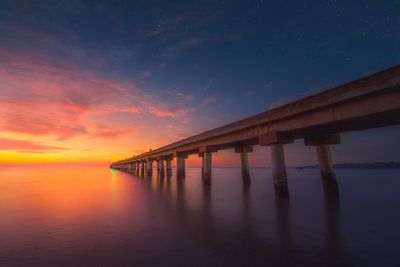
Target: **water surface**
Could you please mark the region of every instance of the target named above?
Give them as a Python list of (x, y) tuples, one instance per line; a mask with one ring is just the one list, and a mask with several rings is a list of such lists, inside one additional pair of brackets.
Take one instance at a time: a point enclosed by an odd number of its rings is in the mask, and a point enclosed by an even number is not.
[(43, 168), (0, 168), (0, 266), (224, 266), (399, 266), (400, 214), (400, 170), (338, 170), (337, 175), (341, 193), (340, 200), (329, 200), (324, 197), (317, 169), (288, 170), (290, 201), (279, 200), (274, 197), (270, 169), (251, 169), (252, 184), (249, 189), (242, 187), (239, 168), (213, 168), (212, 188), (204, 188), (201, 183), (200, 168), (188, 168), (185, 180), (178, 183), (175, 177), (162, 179), (155, 178), (142, 178), (104, 168), (61, 168), (51, 167)]

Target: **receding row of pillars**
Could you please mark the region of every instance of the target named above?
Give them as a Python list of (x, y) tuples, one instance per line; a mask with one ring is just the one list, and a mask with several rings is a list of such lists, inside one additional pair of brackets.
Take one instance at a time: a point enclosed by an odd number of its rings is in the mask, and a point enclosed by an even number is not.
[[(330, 145), (340, 143), (340, 136), (337, 134), (323, 135), (313, 136), (305, 138), (305, 145), (311, 146), (315, 146), (319, 164), (322, 184), (326, 195), (331, 196), (338, 196), (339, 192), (332, 160)], [(270, 148), (272, 173), (275, 192), (278, 197), (289, 198), (289, 193), (286, 168), (284, 154), (284, 144), (290, 143), (291, 139), (284, 135), (275, 134), (259, 139), (259, 145), (268, 145)], [(150, 159), (127, 163), (120, 164), (115, 168), (132, 173), (138, 176), (152, 176), (153, 165), (153, 161), (157, 162), (157, 176), (163, 178), (166, 173), (167, 177), (172, 177), (172, 156), (160, 157), (156, 159)], [(205, 186), (211, 186), (212, 170), (212, 153), (218, 150), (213, 147), (204, 147), (199, 150), (199, 156), (202, 157), (202, 179)], [(251, 146), (242, 146), (235, 147), (235, 153), (240, 153), (243, 186), (250, 186), (250, 177), (248, 156), (253, 150)], [(184, 154), (176, 154), (177, 179), (181, 179), (185, 177), (185, 160), (188, 156)], [(166, 172), (164, 169), (164, 160), (166, 167)]]
[[(130, 173), (138, 176), (147, 177), (152, 176), (153, 170), (153, 162), (155, 161), (157, 164), (157, 176), (163, 178), (166, 176), (170, 178), (173, 174), (172, 167), (172, 157), (161, 157), (157, 159), (150, 159), (119, 164), (113, 168)], [(185, 159), (188, 156), (178, 156), (177, 159), (177, 178), (184, 178), (185, 174)]]

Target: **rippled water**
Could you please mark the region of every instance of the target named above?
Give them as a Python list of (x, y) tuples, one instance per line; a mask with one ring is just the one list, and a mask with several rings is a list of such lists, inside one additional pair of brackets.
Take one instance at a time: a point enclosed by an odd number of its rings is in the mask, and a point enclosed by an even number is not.
[(188, 168), (186, 179), (178, 184), (174, 177), (161, 180), (155, 177), (144, 179), (104, 168), (53, 168), (0, 168), (0, 266), (150, 266), (154, 265), (187, 266), (399, 266), (400, 261), (399, 247), (400, 233), (400, 171), (390, 170), (337, 170), (341, 196), (340, 201), (326, 200), (323, 194), (317, 169), (288, 170), (291, 199), (288, 201), (274, 199), (270, 169), (251, 169), (252, 185), (247, 190), (242, 187), (239, 168), (213, 168), (213, 187), (207, 189), (201, 185), (200, 168)]

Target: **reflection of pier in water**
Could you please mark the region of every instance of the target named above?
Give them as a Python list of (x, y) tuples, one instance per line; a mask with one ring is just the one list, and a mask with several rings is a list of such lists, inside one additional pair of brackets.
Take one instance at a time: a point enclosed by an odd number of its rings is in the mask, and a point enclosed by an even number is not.
[[(348, 257), (341, 245), (340, 220), (340, 208), (338, 199), (326, 198), (324, 209), (325, 237), (323, 245), (310, 253), (298, 246), (292, 236), (292, 225), (290, 215), (290, 203), (287, 199), (275, 198), (275, 205), (271, 211), (265, 210), (263, 216), (273, 216), (276, 236), (266, 236), (257, 230), (261, 230), (254, 224), (254, 215), (260, 215), (260, 210), (254, 213), (250, 187), (244, 187), (241, 196), (237, 196), (240, 203), (236, 208), (241, 211), (240, 221), (231, 222), (222, 216), (216, 216), (215, 203), (212, 187), (201, 187), (200, 204), (194, 208), (191, 202), (196, 200), (186, 192), (184, 179), (176, 181), (175, 177), (164, 178), (150, 177), (142, 180), (152, 192), (149, 197), (157, 197), (156, 205), (164, 205), (163, 209), (184, 233), (190, 235), (195, 242), (199, 242), (216, 251), (215, 255), (223, 255), (220, 262), (228, 260), (231, 265), (242, 266), (257, 266), (267, 263), (273, 265), (287, 266), (307, 264), (306, 266), (319, 266), (323, 263), (328, 263), (328, 266), (346, 266), (350, 264), (346, 261)], [(205, 255), (205, 257), (213, 257), (213, 255)]]
[(245, 187), (250, 184), (248, 153), (253, 152), (253, 145), (270, 146), (272, 173), (274, 181), (274, 188), (278, 197), (289, 198), (289, 193), (284, 155), (284, 145), (292, 142), (296, 139), (303, 139), (306, 145), (315, 147), (318, 158), (322, 182), (325, 193), (334, 196), (339, 196), (339, 191), (331, 157), (330, 146), (341, 142), (340, 133), (375, 128), (400, 124), (400, 65), (391, 68), (282, 106), (179, 141), (145, 153), (112, 163), (110, 167), (138, 175), (145, 176), (152, 176), (153, 162), (157, 162), (157, 174), (161, 177), (172, 175), (172, 166), (171, 162), (175, 157), (176, 161), (178, 179), (183, 179), (185, 175), (185, 159), (190, 155), (194, 154), (202, 157), (202, 179), (205, 186), (211, 186), (212, 158), (212, 153), (225, 149), (232, 149), (240, 155), (242, 170), (242, 180)]

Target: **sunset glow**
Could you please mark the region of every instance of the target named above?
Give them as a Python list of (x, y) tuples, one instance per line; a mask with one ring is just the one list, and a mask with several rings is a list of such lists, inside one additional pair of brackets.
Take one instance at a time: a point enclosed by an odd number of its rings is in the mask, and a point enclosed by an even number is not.
[[(236, 19), (243, 22), (232, 28), (226, 27), (237, 14), (232, 10), (244, 8), (238, 2), (225, 14), (219, 9), (204, 7), (197, 9), (185, 2), (180, 8), (193, 11), (180, 13), (174, 9), (157, 15), (145, 16), (146, 12), (135, 13), (137, 6), (123, 11), (110, 4), (88, 6), (72, 5), (31, 5), (18, 2), (3, 5), (0, 16), (0, 165), (64, 163), (97, 164), (107, 165), (111, 162), (138, 154), (289, 102), (395, 64), (398, 60), (398, 40), (393, 40), (394, 24), (384, 20), (376, 22), (383, 30), (376, 34), (368, 47), (362, 39), (340, 38), (342, 25), (334, 23), (338, 17), (328, 9), (322, 12), (329, 18), (321, 26), (309, 25), (303, 29), (302, 36), (319, 36), (301, 39), (299, 33), (286, 36), (280, 34), (288, 28), (284, 22), (280, 27), (264, 27), (265, 12), (271, 10), (261, 1), (248, 15), (261, 20), (253, 25), (245, 13)], [(337, 153), (346, 156), (350, 150), (360, 150), (359, 155), (345, 160), (355, 161), (361, 156), (368, 155), (365, 160), (387, 160), (396, 154), (393, 144), (398, 127), (387, 134), (383, 129), (378, 134), (385, 137), (384, 141), (366, 133), (367, 142), (359, 145), (357, 139), (351, 136), (349, 142), (353, 147), (340, 148)], [(298, 157), (289, 156), (289, 165), (314, 163), (316, 158), (310, 153), (299, 153), (300, 146), (287, 146)], [(216, 165), (238, 165), (238, 159), (234, 154), (222, 152), (215, 156)], [(352, 35), (369, 38), (353, 16), (347, 23)], [(267, 151), (262, 150), (254, 155), (250, 165), (269, 166)], [(385, 146), (386, 156), (370, 153), (377, 146)], [(323, 29), (335, 29), (336, 35), (325, 35)], [(369, 54), (370, 59), (367, 65), (362, 51)], [(195, 159), (189, 159), (188, 165), (198, 165)], [(344, 48), (332, 50), (334, 42), (340, 42), (335, 46)], [(120, 15), (122, 23), (113, 20)], [(83, 15), (84, 10), (94, 12)]]

